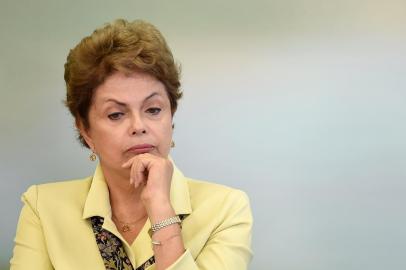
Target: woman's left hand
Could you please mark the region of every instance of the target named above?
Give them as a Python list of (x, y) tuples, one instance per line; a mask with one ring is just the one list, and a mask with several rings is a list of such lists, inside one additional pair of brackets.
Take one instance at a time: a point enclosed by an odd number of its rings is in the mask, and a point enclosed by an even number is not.
[(136, 188), (142, 188), (141, 199), (147, 208), (164, 204), (170, 203), (170, 189), (173, 170), (173, 165), (169, 159), (158, 156), (149, 153), (145, 153), (134, 156), (122, 165), (123, 168), (130, 168), (130, 183)]

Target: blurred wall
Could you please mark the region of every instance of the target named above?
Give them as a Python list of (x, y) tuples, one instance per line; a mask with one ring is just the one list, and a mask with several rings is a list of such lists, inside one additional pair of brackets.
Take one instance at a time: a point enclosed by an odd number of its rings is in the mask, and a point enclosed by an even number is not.
[(12, 251), (15, 228), (21, 206), (20, 195), (32, 184), (87, 176), (93, 173), (94, 164), (87, 160), (88, 152), (75, 141), (72, 119), (62, 104), (64, 96), (63, 66), (68, 52), (80, 39), (104, 23), (120, 17), (132, 20), (139, 18), (152, 22), (163, 32), (183, 70), (182, 77), (184, 96), (176, 116), (175, 147), (172, 155), (178, 166), (186, 175), (221, 183), (245, 190), (250, 197), (255, 220), (253, 243), (255, 255), (250, 269), (273, 269), (277, 270), (304, 269), (405, 269), (406, 219), (404, 212), (406, 184), (406, 73), (406, 2), (400, 0), (374, 1), (343, 0), (327, 1), (318, 0), (190, 1), (102, 1), (1, 0), (0, 5), (0, 111), (0, 211), (1, 215), (0, 244), (0, 268), (7, 268)]

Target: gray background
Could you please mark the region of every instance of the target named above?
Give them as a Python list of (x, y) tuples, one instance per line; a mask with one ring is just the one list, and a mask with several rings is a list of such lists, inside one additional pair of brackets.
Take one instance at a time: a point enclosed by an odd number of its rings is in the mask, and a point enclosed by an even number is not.
[(16, 223), (21, 206), (20, 195), (32, 184), (87, 176), (93, 173), (94, 164), (88, 161), (88, 152), (75, 141), (72, 119), (61, 103), (64, 96), (63, 66), (68, 52), (80, 39), (104, 23), (120, 17), (131, 19), (142, 18), (155, 24), (165, 35), (177, 60), (182, 64), (184, 98), (176, 115), (175, 148), (172, 155), (178, 166), (186, 175), (229, 185), (245, 190), (250, 197), (255, 220), (253, 246), (255, 256), (250, 269), (299, 269), (405, 269), (406, 227), (405, 211), (406, 139), (406, 2), (393, 0), (379, 1), (338, 0), (334, 1), (311, 0), (231, 1), (21, 1), (1, 0), (0, 5), (0, 111), (1, 134), (0, 147), (0, 212), (1, 216), (0, 267), (6, 269), (11, 255)]

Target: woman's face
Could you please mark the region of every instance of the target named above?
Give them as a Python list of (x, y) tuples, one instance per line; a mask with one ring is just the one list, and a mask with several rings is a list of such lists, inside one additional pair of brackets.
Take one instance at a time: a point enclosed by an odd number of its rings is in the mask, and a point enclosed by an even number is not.
[[(92, 104), (89, 111), (89, 129), (85, 130), (81, 128), (81, 132), (86, 141), (91, 148), (98, 156), (103, 167), (115, 170), (122, 170), (120, 166), (130, 158), (142, 152), (146, 152), (166, 158), (169, 154), (172, 137), (172, 118), (170, 102), (164, 86), (161, 82), (151, 75), (144, 73), (134, 73), (129, 76), (116, 72), (107, 78), (103, 84), (96, 88), (93, 98)], [(152, 146), (145, 148), (145, 144)], [(144, 149), (134, 149), (140, 147)]]

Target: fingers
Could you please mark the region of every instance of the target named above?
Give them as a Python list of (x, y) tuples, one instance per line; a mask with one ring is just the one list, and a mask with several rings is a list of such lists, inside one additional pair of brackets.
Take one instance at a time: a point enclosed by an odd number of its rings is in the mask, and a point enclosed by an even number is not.
[(130, 169), (130, 183), (131, 185), (135, 183), (136, 177), (134, 173), (134, 169), (138, 163), (138, 160), (136, 159), (132, 159), (131, 162), (126, 162), (129, 164), (126, 167)]
[(130, 184), (134, 186), (136, 188), (141, 184), (146, 183), (146, 182), (148, 178), (148, 172), (150, 164), (152, 161), (152, 157), (147, 154), (142, 154), (133, 157), (127, 161), (123, 164), (122, 163), (122, 168), (126, 168), (130, 169)]
[(132, 167), (131, 168), (130, 183), (132, 183), (136, 189), (140, 184), (145, 183), (147, 179), (146, 175), (147, 171), (148, 173), (146, 164), (140, 159), (136, 159), (134, 162)]
[(122, 168), (130, 168), (132, 165), (135, 159), (146, 159), (154, 157), (152, 154), (147, 153), (143, 154), (137, 155), (131, 158), (124, 163), (122, 164)]
[(135, 157), (134, 157), (130, 159), (123, 164), (122, 163), (122, 168), (130, 168), (132, 166), (133, 160)]

